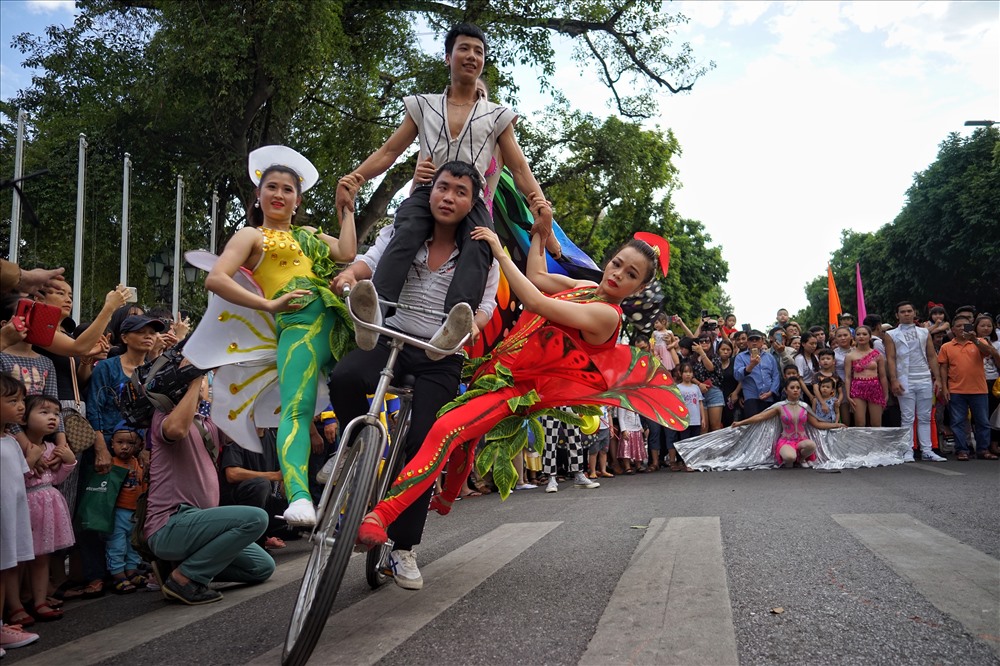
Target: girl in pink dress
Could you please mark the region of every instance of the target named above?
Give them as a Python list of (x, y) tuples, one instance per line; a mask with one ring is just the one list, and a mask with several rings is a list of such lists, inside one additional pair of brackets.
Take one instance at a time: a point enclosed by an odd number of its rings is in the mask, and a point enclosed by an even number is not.
[(816, 457), (816, 443), (808, 438), (805, 428), (806, 423), (817, 429), (836, 429), (847, 427), (843, 424), (823, 422), (816, 418), (800, 400), (805, 393), (805, 384), (799, 377), (793, 377), (788, 380), (785, 388), (787, 399), (750, 418), (733, 423), (734, 428), (767, 420), (779, 416), (782, 424), (782, 431), (775, 444), (774, 451), (775, 463), (778, 467), (799, 465), (810, 468)]
[(25, 433), (32, 447), (43, 447), (44, 451), (32, 470), (24, 474), (35, 558), (29, 565), (35, 617), (43, 622), (62, 618), (62, 611), (51, 607), (47, 602), (49, 579), (49, 554), (70, 547), (75, 543), (71, 519), (65, 498), (54, 486), (62, 482), (76, 465), (75, 456), (66, 443), (57, 446), (45, 440), (56, 432), (60, 422), (60, 402), (47, 396), (34, 395), (27, 398), (25, 408)]
[(677, 366), (678, 362), (676, 349), (677, 345), (677, 341), (675, 337), (668, 327), (669, 323), (666, 314), (660, 313), (653, 324), (654, 352), (661, 362), (666, 370), (671, 371)]
[(845, 382), (849, 389), (849, 403), (854, 416), (854, 425), (862, 427), (869, 425), (873, 427), (881, 427), (882, 415), (888, 393), (888, 385), (885, 358), (881, 353), (871, 347), (872, 332), (867, 326), (859, 326), (855, 332), (855, 348), (845, 357)]

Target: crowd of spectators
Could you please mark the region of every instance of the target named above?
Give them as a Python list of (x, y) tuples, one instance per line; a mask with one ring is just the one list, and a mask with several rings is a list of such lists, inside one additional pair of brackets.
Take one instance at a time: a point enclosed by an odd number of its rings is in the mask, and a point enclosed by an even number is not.
[[(125, 288), (112, 289), (94, 320), (78, 324), (69, 318), (73, 290), (53, 272), (13, 275), (5, 265), (5, 288), (0, 302), (3, 444), (2, 487), (4, 507), (25, 506), (25, 512), (4, 512), (0, 593), (4, 650), (38, 641), (37, 624), (62, 619), (62, 606), (75, 599), (159, 589), (166, 599), (194, 605), (222, 598), (210, 581), (262, 582), (275, 568), (269, 553), (299, 535), (274, 518), (287, 506), (272, 430), (260, 430), (263, 454), (227, 442), (208, 417), (212, 374), (196, 377), (173, 410), (156, 413), (147, 432), (126, 423), (115, 395), (136, 369), (186, 338), (190, 324), (162, 309), (147, 311), (128, 300)], [(759, 414), (781, 399), (792, 381), (817, 420), (854, 426), (914, 426), (915, 457), (927, 460), (998, 458), (998, 431), (988, 424), (1000, 398), (1000, 348), (993, 316), (966, 306), (950, 316), (941, 306), (931, 307), (922, 323), (913, 304), (899, 303), (893, 328), (872, 314), (858, 325), (845, 312), (836, 328), (791, 321), (786, 310), (778, 310), (775, 323), (762, 330), (705, 311), (694, 330), (677, 315), (657, 317), (652, 337), (639, 336), (630, 342), (655, 354), (674, 378), (691, 415), (686, 430), (677, 432), (623, 410), (603, 409), (596, 431), (588, 435), (555, 419), (546, 424), (545, 455), (529, 450), (515, 460), (521, 492), (541, 486), (555, 493), (567, 478), (580, 488), (596, 489), (602, 479), (666, 470), (688, 471), (673, 445), (677, 440), (712, 432)], [(47, 347), (29, 345), (15, 312), (22, 297), (51, 305), (61, 310), (59, 329)], [(113, 468), (121, 469), (107, 527), (99, 532), (82, 509), (95, 475), (108, 475)], [(337, 421), (325, 413), (312, 430), (314, 472), (337, 445)], [(93, 431), (93, 442), (72, 446), (63, 424), (71, 411), (85, 416)], [(472, 477), (462, 496), (469, 497), (491, 492), (491, 479)], [(133, 521), (141, 512), (144, 528), (135, 539)]]

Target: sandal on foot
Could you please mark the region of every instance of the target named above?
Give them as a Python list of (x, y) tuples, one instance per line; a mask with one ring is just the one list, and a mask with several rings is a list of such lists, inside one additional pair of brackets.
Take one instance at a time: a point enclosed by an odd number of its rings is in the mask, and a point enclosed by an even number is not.
[[(453, 502), (447, 502), (442, 499), (440, 495), (434, 495), (431, 499), (429, 509), (435, 511), (441, 515), (447, 515), (452, 509)], [(478, 496), (480, 495), (471, 494), (468, 496)]]
[(992, 460), (996, 460), (1000, 459), (1000, 457), (993, 453), (988, 451), (984, 451), (986, 452), (981, 452), (977, 454), (979, 459)]
[(87, 599), (98, 598), (103, 597), (105, 593), (103, 580), (96, 580), (87, 584), (83, 589), (82, 598)]
[(281, 539), (273, 536), (269, 537), (265, 540), (264, 547), (267, 550), (274, 550), (281, 549), (286, 547), (286, 543)]
[(35, 620), (22, 606), (12, 611), (7, 617), (5, 621), (6, 625), (19, 625), (23, 627), (29, 627), (35, 624)]
[(129, 594), (136, 592), (136, 586), (132, 584), (132, 582), (127, 579), (124, 578), (115, 580), (111, 589), (113, 593), (120, 595)]
[(968, 453), (966, 452), (961, 452), (957, 454), (957, 458), (955, 458), (959, 461), (969, 461), (970, 457)]
[(63, 612), (60, 610), (54, 609), (43, 603), (33, 608), (31, 612), (34, 617), (39, 621), (46, 622), (59, 620), (63, 618)]
[(137, 571), (130, 574), (126, 574), (128, 581), (137, 588), (145, 586), (147, 582), (147, 577)]
[(597, 473), (599, 474), (597, 475), (602, 478), (613, 478), (616, 476), (615, 475), (609, 472), (605, 471)]
[(54, 597), (50, 596), (46, 598), (46, 605), (47, 605), (54, 609), (61, 609), (65, 603), (63, 601)]
[(369, 549), (383, 545), (388, 539), (384, 525), (379, 517), (373, 513), (369, 513), (363, 520), (359, 528), (356, 541), (358, 545), (365, 547)]

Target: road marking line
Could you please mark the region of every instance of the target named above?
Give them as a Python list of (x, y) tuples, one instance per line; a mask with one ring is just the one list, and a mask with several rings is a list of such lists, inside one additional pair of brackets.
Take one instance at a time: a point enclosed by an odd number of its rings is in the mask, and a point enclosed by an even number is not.
[(80, 666), (97, 663), (133, 649), (138, 646), (197, 622), (294, 581), (301, 579), (308, 553), (281, 563), (266, 582), (252, 586), (238, 586), (224, 590), (224, 600), (201, 606), (184, 606), (175, 603), (165, 604), (163, 608), (82, 637), (78, 639), (19, 661), (20, 664), (46, 666), (53, 664), (74, 664)]
[(989, 556), (905, 514), (835, 514), (831, 517), (889, 565), (896, 573), (905, 578), (935, 607), (955, 618), (973, 635), (987, 642), (1000, 657), (1000, 561)]
[(583, 665), (626, 664), (739, 664), (722, 547), (720, 517), (690, 517), (652, 520), (616, 587), (587, 649), (579, 663)]
[[(332, 616), (327, 623), (322, 636), (314, 651), (311, 663), (324, 664), (374, 664), (559, 525), (561, 522), (513, 523), (505, 524), (421, 568), (425, 587), (418, 592), (404, 590), (393, 584), (387, 584), (375, 593)], [(280, 646), (256, 658), (248, 663), (273, 665), (280, 662), (282, 650)]]
[(939, 463), (925, 463), (915, 462), (908, 465), (907, 467), (915, 468), (948, 476), (964, 476), (964, 473), (941, 467)]

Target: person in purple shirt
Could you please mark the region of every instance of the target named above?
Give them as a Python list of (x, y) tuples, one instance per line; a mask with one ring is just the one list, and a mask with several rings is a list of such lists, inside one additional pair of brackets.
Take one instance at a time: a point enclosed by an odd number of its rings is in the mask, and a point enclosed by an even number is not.
[(763, 352), (764, 342), (762, 333), (757, 330), (751, 330), (748, 335), (748, 349), (738, 354), (734, 362), (734, 376), (738, 381), (742, 381), (742, 391), (744, 398), (743, 418), (748, 418), (768, 408), (774, 401), (780, 387), (780, 371), (774, 356)]
[[(219, 484), (214, 458), (220, 434), (213, 422), (197, 414), (202, 377), (191, 381), (184, 396), (170, 413), (158, 411), (153, 414), (149, 435), (152, 444), (145, 535), (151, 549), (158, 559), (153, 565), (165, 597), (190, 605), (198, 605), (221, 600), (223, 594), (207, 586), (212, 581), (259, 583), (266, 581), (274, 571), (274, 561), (266, 551), (255, 543), (263, 534), (268, 524), (268, 514), (260, 508), (247, 506), (219, 506)], [(178, 565), (167, 574), (171, 563)]]

